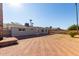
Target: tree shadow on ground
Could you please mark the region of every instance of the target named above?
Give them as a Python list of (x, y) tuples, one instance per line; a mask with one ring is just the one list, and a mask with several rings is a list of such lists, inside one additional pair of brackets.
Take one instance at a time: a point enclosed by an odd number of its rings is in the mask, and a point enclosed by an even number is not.
[(79, 35), (75, 35), (77, 36), (74, 36), (74, 38), (79, 38)]
[(73, 37), (75, 38), (79, 38), (79, 37)]
[(19, 43), (14, 43), (12, 44), (1, 46), (0, 47), (1, 48), (12, 46), (17, 45)]
[[(13, 36), (16, 38), (19, 40), (31, 38), (39, 37), (51, 35), (49, 34), (40, 34), (38, 35), (30, 35), (26, 36), (28, 35), (18, 36)], [(12, 37), (12, 36), (4, 36), (7, 38)]]

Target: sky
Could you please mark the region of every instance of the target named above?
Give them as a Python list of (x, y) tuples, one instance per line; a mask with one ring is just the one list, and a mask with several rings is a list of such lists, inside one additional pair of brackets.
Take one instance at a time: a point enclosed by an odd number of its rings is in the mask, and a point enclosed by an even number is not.
[[(75, 4), (73, 3), (27, 3), (17, 4), (13, 5), (15, 4), (4, 3), (3, 6), (3, 22), (5, 23), (16, 22), (21, 24), (28, 23), (29, 23), (29, 20), (32, 19), (32, 21), (34, 24), (34, 26), (44, 27), (48, 27), (52, 26), (54, 28), (61, 27), (59, 28), (66, 29), (73, 24), (76, 24), (76, 19)], [(79, 10), (79, 7), (78, 8)]]

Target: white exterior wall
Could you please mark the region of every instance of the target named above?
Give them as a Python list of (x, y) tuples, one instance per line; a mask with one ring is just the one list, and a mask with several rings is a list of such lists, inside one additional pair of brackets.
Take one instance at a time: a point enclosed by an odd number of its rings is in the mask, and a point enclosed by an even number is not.
[[(46, 30), (45, 28), (33, 27), (24, 27), (25, 29), (25, 31), (21, 31), (17, 30), (20, 28), (18, 27), (12, 27), (11, 31), (11, 35), (14, 36), (19, 36), (28, 35), (32, 35), (43, 34), (47, 34), (49, 32), (47, 31), (46, 33), (45, 29)], [(41, 30), (44, 29), (44, 31), (43, 33)]]

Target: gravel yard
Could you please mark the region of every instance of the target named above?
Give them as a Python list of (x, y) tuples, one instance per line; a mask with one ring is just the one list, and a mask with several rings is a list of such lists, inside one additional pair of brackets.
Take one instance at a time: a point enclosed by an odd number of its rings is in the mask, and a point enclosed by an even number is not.
[(17, 45), (9, 46), (1, 48), (0, 49), (0, 55), (3, 56), (77, 56), (78, 55), (79, 57), (79, 37), (72, 38), (68, 35), (62, 34), (57, 34), (53, 35), (43, 36), (41, 37), (31, 38), (20, 40), (18, 40), (18, 44)]

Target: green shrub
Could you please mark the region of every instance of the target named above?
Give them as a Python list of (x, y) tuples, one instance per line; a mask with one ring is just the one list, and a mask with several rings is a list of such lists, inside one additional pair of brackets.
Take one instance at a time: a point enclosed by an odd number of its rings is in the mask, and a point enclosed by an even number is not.
[(68, 33), (70, 34), (69, 35), (72, 37), (73, 37), (78, 34), (77, 33), (77, 32), (72, 31)]
[[(73, 24), (75, 25), (71, 25), (68, 29), (69, 30), (77, 30), (77, 25)], [(78, 28), (79, 30), (79, 25)]]

